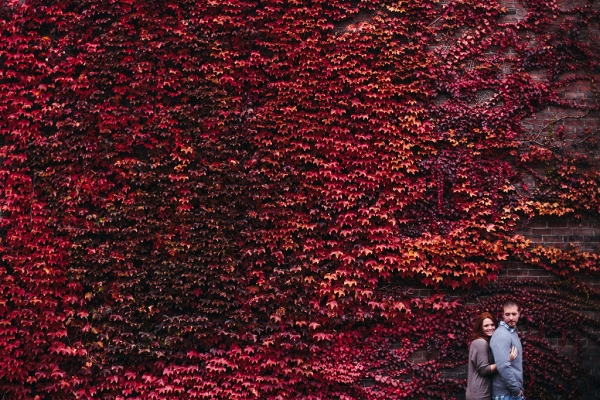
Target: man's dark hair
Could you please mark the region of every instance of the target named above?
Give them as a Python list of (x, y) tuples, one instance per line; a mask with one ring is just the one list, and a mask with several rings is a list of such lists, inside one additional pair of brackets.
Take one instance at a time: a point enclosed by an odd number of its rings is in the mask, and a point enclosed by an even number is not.
[(517, 302), (513, 300), (507, 300), (503, 303), (502, 307), (503, 311), (506, 307), (509, 307), (516, 306), (518, 310), (519, 308), (519, 306)]

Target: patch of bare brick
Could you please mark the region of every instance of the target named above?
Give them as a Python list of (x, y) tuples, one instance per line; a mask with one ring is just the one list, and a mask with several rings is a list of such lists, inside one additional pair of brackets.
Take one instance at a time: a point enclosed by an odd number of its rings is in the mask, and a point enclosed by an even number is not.
[(583, 251), (591, 251), (596, 252), (600, 247), (600, 220), (589, 218), (583, 218), (580, 220), (564, 217), (558, 217), (550, 218), (546, 217), (535, 220), (527, 227), (519, 233), (532, 241), (532, 245), (551, 246), (567, 250), (571, 248), (577, 248)]
[(507, 9), (506, 14), (500, 19), (500, 23), (511, 24), (516, 23), (525, 18), (527, 14), (527, 10), (524, 6), (520, 1), (512, 0), (508, 0), (503, 2), (502, 2), (504, 7)]

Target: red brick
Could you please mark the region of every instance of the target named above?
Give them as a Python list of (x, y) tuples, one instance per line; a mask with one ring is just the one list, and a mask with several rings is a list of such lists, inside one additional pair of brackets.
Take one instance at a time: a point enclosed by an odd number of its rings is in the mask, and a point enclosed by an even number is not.
[[(567, 228), (568, 226), (568, 221), (567, 221), (563, 219), (557, 219), (555, 220), (547, 221), (547, 226), (553, 228)], [(555, 234), (554, 232), (553, 230), (553, 234)]]
[(567, 99), (584, 99), (585, 97), (584, 93), (580, 92), (566, 92), (563, 97)]
[(553, 235), (554, 233), (552, 229), (548, 228), (533, 228), (532, 227), (531, 232), (533, 235)]
[(557, 242), (563, 243), (563, 241), (559, 238), (561, 237), (553, 236), (543, 236), (543, 238), (542, 242), (545, 243), (552, 243)]
[(535, 243), (541, 243), (542, 241), (542, 236), (526, 235), (527, 239), (528, 239), (534, 242)]
[(592, 227), (595, 225), (589, 221), (569, 221), (569, 227), (573, 228)]
[(582, 236), (594, 236), (595, 234), (595, 230), (592, 228), (573, 228), (573, 235)]
[(521, 276), (527, 276), (527, 272), (522, 270), (511, 269), (509, 270), (505, 270), (505, 274), (508, 276), (514, 277)]
[(555, 236), (571, 236), (573, 233), (573, 229), (571, 228), (553, 228), (551, 234)]
[(540, 218), (535, 220), (531, 222), (530, 226), (533, 227), (545, 227), (548, 225), (549, 219), (547, 218), (542, 217)]

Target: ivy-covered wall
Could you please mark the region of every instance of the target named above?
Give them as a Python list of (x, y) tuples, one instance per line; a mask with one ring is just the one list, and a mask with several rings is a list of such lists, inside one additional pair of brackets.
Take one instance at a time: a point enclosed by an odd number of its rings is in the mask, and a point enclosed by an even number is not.
[[(553, 273), (543, 268), (511, 259), (504, 264), (498, 278), (499, 282), (523, 285), (526, 291), (542, 287), (552, 287), (556, 292), (552, 304), (557, 306), (555, 315), (547, 318), (537, 318), (530, 314), (531, 310), (527, 306), (520, 328), (522, 337), (542, 338), (550, 353), (556, 352), (561, 356), (580, 364), (582, 368), (590, 373), (592, 379), (580, 381), (577, 385), (581, 387), (581, 393), (574, 394), (570, 397), (592, 399), (597, 397), (600, 390), (598, 383), (600, 372), (597, 367), (600, 356), (600, 347), (598, 343), (600, 329), (597, 325), (588, 329), (588, 335), (577, 335), (573, 336), (563, 335), (560, 331), (548, 332), (544, 327), (572, 317), (563, 315), (563, 308), (557, 298), (568, 295), (568, 291), (564, 291), (565, 283)], [(576, 248), (588, 251), (597, 251), (600, 241), (600, 221), (589, 216), (583, 219), (575, 220), (571, 218), (551, 216), (552, 217), (539, 217), (520, 232), (535, 246), (549, 246), (564, 249)], [(600, 289), (600, 279), (596, 276), (581, 274), (573, 274), (588, 287), (596, 290)], [(465, 365), (445, 372), (444, 376), (456, 379), (465, 379), (467, 374)], [(413, 362), (421, 363), (430, 359), (433, 352), (424, 349), (414, 353)], [(600, 314), (596, 307), (586, 310), (584, 306), (578, 313), (596, 320), (600, 318)], [(568, 396), (556, 394), (537, 395), (541, 398), (568, 398)], [(553, 382), (556, 378), (555, 373), (543, 377)], [(422, 288), (419, 294), (430, 295), (432, 291)], [(472, 305), (476, 306), (481, 298), (475, 298)], [(457, 394), (456, 398), (463, 399), (464, 395)], [(375, 382), (366, 381), (367, 385)], [(488, 297), (483, 292), (482, 297)], [(525, 299), (530, 296), (525, 293)]]
[(482, 309), (497, 313), (503, 300), (513, 298), (521, 303), (527, 396), (531, 399), (593, 399), (600, 393), (596, 364), (600, 335), (599, 265), (596, 228), (600, 209), (598, 157), (599, 1), (365, 0), (74, 1), (0, 0), (0, 392), (5, 399), (178, 399), (182, 398), (459, 399), (464, 391), (464, 369), (472, 320)]

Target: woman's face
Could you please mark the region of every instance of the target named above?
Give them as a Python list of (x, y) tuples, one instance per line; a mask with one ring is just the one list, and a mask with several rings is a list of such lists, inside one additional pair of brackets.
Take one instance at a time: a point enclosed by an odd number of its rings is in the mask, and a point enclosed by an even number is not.
[(485, 318), (483, 321), (482, 328), (483, 326), (483, 331), (486, 335), (491, 337), (494, 332), (496, 328), (495, 324), (493, 322), (490, 318)]

